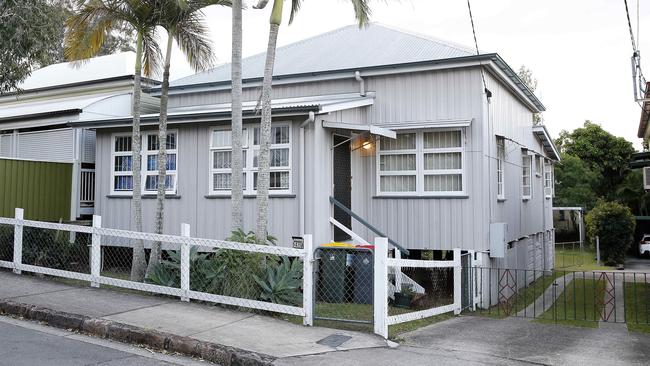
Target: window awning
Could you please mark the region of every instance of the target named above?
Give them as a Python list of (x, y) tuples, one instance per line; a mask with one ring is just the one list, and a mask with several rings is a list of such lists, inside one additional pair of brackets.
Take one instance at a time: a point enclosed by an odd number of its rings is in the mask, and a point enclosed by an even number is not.
[(369, 132), (370, 134), (382, 136), (393, 139), (397, 138), (396, 137), (396, 132), (390, 129), (372, 125), (356, 124), (351, 123), (337, 122), (323, 121), (321, 125), (325, 128), (339, 129), (355, 131), (360, 131)]
[(548, 132), (548, 131), (544, 125), (537, 125), (533, 127), (533, 132), (538, 138), (542, 144), (545, 151), (551, 158), (557, 161), (561, 161), (561, 156)]

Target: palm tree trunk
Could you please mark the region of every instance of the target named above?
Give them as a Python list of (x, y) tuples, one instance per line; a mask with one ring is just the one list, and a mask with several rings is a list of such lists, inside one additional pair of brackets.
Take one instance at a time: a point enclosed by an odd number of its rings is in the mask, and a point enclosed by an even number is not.
[[(134, 80), (132, 113), (133, 117), (132, 138), (132, 162), (133, 184), (133, 195), (132, 199), (133, 219), (136, 231), (142, 232), (142, 213), (141, 190), (141, 144), (140, 121), (141, 87), (142, 61), (142, 50), (143, 44), (142, 33), (138, 31), (136, 50), (136, 60)], [(134, 240), (130, 280), (139, 282), (144, 279), (145, 271), (147, 265), (146, 260), (143, 240)]]
[[(164, 218), (164, 202), (166, 190), (166, 175), (167, 155), (166, 150), (167, 130), (169, 79), (172, 48), (174, 36), (173, 30), (169, 30), (163, 75), (163, 79), (161, 89), (160, 108), (159, 125), (157, 166), (158, 170), (157, 187), (157, 194), (155, 220), (155, 232), (159, 234), (163, 234)], [(161, 260), (161, 242), (153, 242), (146, 274), (148, 277), (155, 267)]]
[(232, 211), (231, 226), (232, 230), (243, 229), (243, 186), (242, 181), (243, 177), (242, 146), (242, 125), (243, 121), (242, 112), (242, 0), (233, 0), (232, 5), (232, 49), (231, 72), (232, 86), (231, 97), (232, 119), (232, 153), (231, 176), (231, 199)]
[(260, 148), (258, 162), (257, 197), (257, 220), (256, 237), (259, 244), (266, 243), (266, 239), (268, 234), (267, 228), (268, 218), (268, 203), (270, 171), (270, 142), (272, 115), (271, 105), (272, 95), (272, 80), (275, 57), (277, 39), (281, 22), (283, 2), (285, 0), (274, 0), (274, 4), (271, 17), (268, 44), (267, 48), (261, 99), (262, 111), (260, 134)]

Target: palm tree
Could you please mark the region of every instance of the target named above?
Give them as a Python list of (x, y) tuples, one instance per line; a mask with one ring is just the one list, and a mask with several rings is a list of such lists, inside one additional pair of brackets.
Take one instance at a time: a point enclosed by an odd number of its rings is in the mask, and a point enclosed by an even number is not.
[(233, 232), (243, 227), (243, 186), (242, 181), (243, 177), (242, 126), (243, 122), (242, 109), (242, 0), (233, 0), (232, 5), (232, 42), (231, 75), (232, 84), (231, 95), (232, 125), (231, 129), (232, 135), (231, 189), (231, 204), (232, 208), (231, 227)]
[[(175, 41), (186, 57), (192, 68), (197, 71), (204, 70), (212, 65), (215, 59), (211, 43), (207, 38), (208, 30), (202, 22), (204, 17), (202, 9), (211, 5), (225, 5), (230, 6), (230, 0), (159, 0), (160, 5), (157, 16), (160, 25), (167, 31), (168, 37), (166, 48), (161, 89), (159, 122), (157, 167), (158, 171), (157, 182), (157, 196), (154, 223), (155, 233), (163, 234), (164, 218), (164, 202), (166, 190), (167, 162), (166, 146), (167, 142), (167, 130), (169, 79), (173, 41)], [(148, 276), (161, 261), (161, 242), (153, 242), (146, 274)]]
[[(266, 56), (262, 89), (261, 102), (262, 110), (260, 132), (260, 146), (258, 162), (257, 197), (257, 219), (256, 236), (259, 243), (263, 243), (267, 236), (269, 183), (270, 177), (270, 150), (271, 120), (272, 78), (275, 59), (276, 44), (281, 23), (284, 0), (274, 0), (270, 20), (270, 28)], [(364, 26), (368, 22), (371, 11), (367, 0), (350, 0), (353, 6), (356, 18), (360, 27)], [(301, 5), (301, 0), (291, 0), (291, 12), (289, 24), (293, 22), (294, 17)], [(260, 0), (254, 8), (261, 9), (268, 5), (269, 0)]]
[[(127, 24), (137, 33), (132, 112), (133, 117), (132, 140), (132, 158), (131, 162), (133, 177), (133, 197), (132, 201), (133, 219), (136, 231), (142, 231), (141, 174), (141, 144), (140, 123), (141, 79), (143, 71), (145, 76), (155, 75), (159, 70), (161, 54), (157, 41), (156, 20), (154, 16), (155, 4), (150, 1), (124, 0), (90, 0), (82, 4), (78, 12), (69, 18), (66, 23), (67, 29), (65, 37), (65, 57), (70, 60), (83, 60), (96, 56), (100, 51), (106, 40), (106, 35), (115, 29)], [(146, 263), (144, 244), (143, 240), (136, 240), (133, 247), (132, 262), (130, 278), (134, 281), (142, 281), (145, 275)]]

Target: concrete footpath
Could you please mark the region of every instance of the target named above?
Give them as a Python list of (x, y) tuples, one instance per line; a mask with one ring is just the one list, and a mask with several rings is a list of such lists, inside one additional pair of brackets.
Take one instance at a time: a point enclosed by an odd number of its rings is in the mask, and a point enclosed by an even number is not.
[(121, 291), (72, 286), (58, 281), (42, 279), (29, 275), (18, 275), (5, 271), (0, 271), (0, 313), (42, 321), (50, 325), (76, 330), (105, 338), (126, 342), (138, 343), (157, 348), (204, 358), (222, 365), (270, 365), (282, 358), (314, 355), (328, 352), (387, 347), (386, 341), (371, 334), (318, 327), (305, 327), (271, 317), (230, 310), (207, 304), (185, 303), (173, 298), (143, 295)]

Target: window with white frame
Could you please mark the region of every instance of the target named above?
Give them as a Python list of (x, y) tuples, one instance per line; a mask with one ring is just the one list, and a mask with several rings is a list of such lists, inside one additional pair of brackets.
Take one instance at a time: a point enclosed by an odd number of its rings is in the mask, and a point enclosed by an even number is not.
[(550, 199), (553, 195), (554, 191), (554, 189), (553, 165), (549, 162), (551, 161), (546, 160), (544, 166), (544, 181), (545, 197)]
[[(291, 129), (289, 124), (273, 124), (271, 132), (270, 159), (270, 191), (277, 193), (291, 193)], [(210, 174), (210, 194), (230, 194), (231, 186), (231, 163), (232, 157), (231, 130), (222, 128), (216, 128), (212, 130), (210, 150)], [(242, 141), (243, 157), (243, 189), (245, 194), (255, 194), (257, 186), (260, 133), (259, 125), (243, 129)]]
[[(130, 134), (115, 134), (112, 140), (112, 151), (111, 155), (112, 163), (111, 182), (111, 194), (131, 194), (133, 188), (133, 170), (132, 147), (132, 138)], [(142, 157), (141, 172), (142, 190), (143, 194), (152, 194), (157, 192), (158, 171), (157, 166), (159, 149), (157, 132), (147, 132), (142, 134)], [(167, 171), (165, 183), (167, 195), (176, 193), (177, 179), (177, 161), (178, 157), (177, 146), (177, 132), (171, 131), (167, 133)]]
[(535, 173), (537, 177), (542, 177), (543, 169), (542, 171), (543, 163), (544, 161), (542, 156), (540, 155), (535, 155), (535, 159), (534, 157), (535, 163)]
[(424, 131), (398, 133), (395, 140), (382, 136), (377, 153), (377, 189), (379, 195), (459, 195), (464, 194), (464, 141), (463, 130), (430, 130)]
[(504, 170), (505, 160), (505, 138), (497, 136), (496, 144), (497, 148), (497, 157), (496, 161), (497, 175), (497, 199), (505, 199), (505, 187), (504, 176), (505, 168)]
[(525, 151), (522, 154), (522, 199), (526, 200), (532, 198), (531, 170), (532, 162), (532, 156), (527, 153), (529, 152)]

